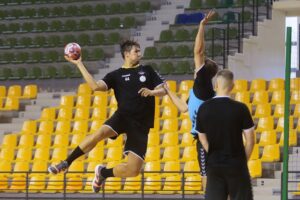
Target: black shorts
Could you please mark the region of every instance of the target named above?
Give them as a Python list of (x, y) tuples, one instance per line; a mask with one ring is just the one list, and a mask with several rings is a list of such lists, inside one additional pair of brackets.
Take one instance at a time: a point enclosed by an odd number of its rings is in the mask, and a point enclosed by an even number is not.
[[(116, 111), (104, 124), (108, 126), (115, 132), (119, 135), (126, 132), (127, 138), (124, 151), (125, 152), (123, 153), (127, 155), (130, 151), (131, 152), (135, 154), (143, 160), (144, 160), (146, 152), (147, 147), (148, 135), (150, 128), (148, 127), (143, 126), (143, 124), (135, 119), (125, 116), (120, 113)], [(116, 137), (111, 137), (111, 139), (115, 139), (119, 136), (114, 136)]]
[(206, 196), (206, 200), (227, 200), (228, 194), (231, 200), (253, 200), (253, 196), (251, 182), (247, 166), (243, 167), (207, 167), (207, 177)]

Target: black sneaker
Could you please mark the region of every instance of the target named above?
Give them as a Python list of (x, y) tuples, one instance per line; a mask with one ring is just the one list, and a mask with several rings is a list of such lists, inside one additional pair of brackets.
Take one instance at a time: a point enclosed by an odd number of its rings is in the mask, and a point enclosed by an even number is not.
[(105, 167), (102, 165), (97, 165), (95, 168), (95, 176), (92, 183), (92, 190), (96, 193), (98, 193), (100, 190), (102, 185), (105, 180), (105, 179), (101, 174), (101, 170)]
[(53, 174), (57, 174), (61, 172), (62, 171), (66, 171), (69, 166), (68, 165), (67, 161), (61, 161), (59, 164), (50, 166), (48, 167), (48, 171)]

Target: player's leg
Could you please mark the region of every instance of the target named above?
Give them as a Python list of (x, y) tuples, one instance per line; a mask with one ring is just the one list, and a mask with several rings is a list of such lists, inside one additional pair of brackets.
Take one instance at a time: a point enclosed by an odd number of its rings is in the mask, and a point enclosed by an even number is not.
[(105, 125), (93, 134), (87, 136), (71, 153), (67, 158), (67, 159), (63, 161), (56, 165), (49, 166), (48, 171), (53, 174), (56, 174), (62, 171), (65, 171), (72, 163), (76, 159), (92, 150), (97, 144), (97, 143), (106, 138), (116, 136), (116, 134), (112, 129)]
[(207, 178), (206, 195), (206, 200), (227, 200), (228, 193), (227, 190), (226, 181), (223, 176), (223, 172), (222, 168), (209, 168), (207, 171)]
[(198, 137), (196, 137), (197, 141), (197, 145), (196, 145), (198, 157), (198, 161), (200, 168), (200, 174), (202, 177), (202, 183), (203, 189), (205, 192), (207, 179), (206, 166), (206, 160), (207, 154), (202, 146), (201, 142), (199, 141)]

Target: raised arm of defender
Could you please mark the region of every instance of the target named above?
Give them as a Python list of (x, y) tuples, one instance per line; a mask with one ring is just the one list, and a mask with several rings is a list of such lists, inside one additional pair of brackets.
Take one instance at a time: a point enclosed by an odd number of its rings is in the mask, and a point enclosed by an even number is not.
[(195, 71), (197, 71), (197, 68), (201, 67), (205, 62), (205, 43), (204, 34), (205, 30), (205, 26), (210, 19), (212, 18), (215, 13), (215, 11), (211, 10), (199, 24), (198, 32), (195, 39), (194, 50), (194, 55)]

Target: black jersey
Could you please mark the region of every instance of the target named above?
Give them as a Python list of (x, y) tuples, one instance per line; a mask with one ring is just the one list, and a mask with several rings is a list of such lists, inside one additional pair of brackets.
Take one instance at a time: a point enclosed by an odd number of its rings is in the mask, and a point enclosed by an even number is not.
[(137, 92), (142, 88), (147, 88), (153, 90), (157, 86), (163, 83), (163, 79), (152, 67), (141, 65), (135, 68), (120, 68), (107, 74), (103, 79), (109, 89), (113, 89), (115, 94), (116, 99), (118, 103), (118, 107), (117, 112), (119, 112), (123, 115), (134, 119), (138, 121), (147, 127), (153, 127), (155, 104), (155, 99), (153, 96), (147, 97), (143, 97)]
[(197, 98), (201, 100), (205, 101), (215, 96), (215, 93), (213, 89), (212, 81), (209, 74), (208, 75), (207, 69), (204, 64), (204, 66), (201, 69), (200, 68), (196, 74), (196, 77), (194, 81), (193, 90), (194, 93)]
[(248, 108), (245, 104), (235, 101), (227, 97), (218, 97), (207, 101), (203, 103), (200, 107), (198, 112), (196, 130), (201, 133), (205, 133), (209, 144), (208, 157), (207, 162), (208, 166), (223, 166), (237, 167), (246, 163), (246, 157), (243, 142), (242, 136), (243, 130), (245, 130), (253, 127), (254, 125), (251, 115)]

